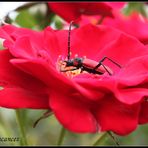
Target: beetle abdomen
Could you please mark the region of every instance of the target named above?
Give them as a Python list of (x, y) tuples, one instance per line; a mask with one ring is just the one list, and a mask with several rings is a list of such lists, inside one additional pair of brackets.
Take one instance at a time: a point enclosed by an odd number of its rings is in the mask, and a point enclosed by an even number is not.
[[(83, 66), (85, 71), (85, 67), (87, 69), (93, 70), (98, 65), (98, 62), (95, 61), (90, 59), (87, 59), (87, 58), (83, 60)], [(113, 74), (113, 71), (108, 66), (104, 65), (105, 66), (105, 68), (102, 65), (97, 68), (97, 69), (95, 69), (95, 71), (98, 71), (96, 72), (97, 73), (97, 72), (101, 74), (104, 74), (106, 72), (106, 69), (112, 74)], [(105, 69), (105, 68), (107, 68)]]

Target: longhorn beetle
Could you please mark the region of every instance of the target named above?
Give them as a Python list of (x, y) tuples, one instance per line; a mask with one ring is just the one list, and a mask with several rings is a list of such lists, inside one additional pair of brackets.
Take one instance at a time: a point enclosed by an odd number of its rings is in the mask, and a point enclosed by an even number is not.
[(112, 70), (110, 68), (103, 64), (103, 62), (107, 59), (113, 63), (120, 68), (122, 67), (117, 63), (111, 59), (105, 56), (106, 57), (104, 57), (98, 62), (95, 61), (87, 58), (76, 57), (72, 59), (70, 57), (71, 53), (70, 48), (71, 47), (70, 44), (71, 28), (73, 22), (72, 20), (69, 27), (68, 36), (68, 51), (67, 60), (64, 60), (65, 64), (66, 62), (66, 67), (68, 67), (73, 66), (74, 68), (66, 70), (59, 70), (62, 72), (72, 71), (76, 70), (80, 68), (82, 73), (84, 71), (85, 71), (89, 73), (97, 74), (101, 75), (105, 73), (106, 72), (108, 72), (109, 75), (112, 75)]

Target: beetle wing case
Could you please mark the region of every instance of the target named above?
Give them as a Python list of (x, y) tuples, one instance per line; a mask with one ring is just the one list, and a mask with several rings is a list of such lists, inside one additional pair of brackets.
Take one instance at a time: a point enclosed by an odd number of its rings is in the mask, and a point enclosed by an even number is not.
[[(95, 61), (90, 59), (88, 59), (86, 58), (86, 59), (83, 59), (83, 66), (89, 68), (89, 69), (94, 69), (98, 65), (98, 62)], [(99, 72), (103, 74), (106, 72), (106, 69), (107, 69), (110, 73), (113, 74), (113, 71), (108, 66), (104, 65), (105, 66), (105, 68), (102, 65), (100, 66), (97, 69), (95, 69), (97, 72)], [(105, 69), (105, 68), (107, 68)]]

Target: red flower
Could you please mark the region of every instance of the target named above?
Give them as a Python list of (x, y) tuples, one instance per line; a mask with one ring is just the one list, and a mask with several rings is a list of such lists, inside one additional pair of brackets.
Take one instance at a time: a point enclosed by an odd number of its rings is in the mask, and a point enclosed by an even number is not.
[(129, 2), (121, 2), (117, 1), (119, 2), (104, 2), (106, 3), (112, 7), (114, 9), (119, 9), (119, 10), (123, 8), (124, 6), (125, 8), (125, 5)]
[[(120, 11), (113, 11), (114, 17), (115, 18), (110, 18), (108, 17), (104, 18), (102, 22), (100, 23), (107, 26), (111, 26), (122, 31), (135, 37), (140, 41), (145, 44), (148, 44), (148, 31), (147, 33), (148, 27), (148, 19), (147, 19), (141, 15), (137, 12), (133, 12), (131, 15), (127, 16), (126, 16), (122, 14), (118, 12)], [(97, 25), (102, 16), (98, 15), (93, 15), (89, 16), (85, 15), (81, 15), (81, 18), (79, 22), (78, 23), (80, 26), (85, 25), (91, 23)]]
[(117, 12), (115, 12), (114, 15), (115, 16), (114, 19), (105, 18), (103, 22), (104, 25), (106, 25), (114, 27), (131, 35), (134, 36), (143, 43), (146, 44), (148, 44), (148, 19), (147, 19), (143, 16), (141, 15), (137, 12), (135, 12), (128, 16), (122, 15), (124, 14), (120, 14)]
[(101, 15), (106, 16), (113, 17), (112, 12), (112, 8), (108, 3), (102, 2), (48, 2), (49, 6), (53, 12), (54, 12), (68, 22), (74, 21), (78, 21), (79, 17), (83, 14), (88, 15)]
[[(1, 65), (0, 78), (0, 82), (4, 81), (11, 85), (3, 85), (5, 89), (0, 91), (0, 105), (12, 108), (15, 108), (15, 102), (17, 107), (24, 107), (22, 102), (20, 100), (27, 102), (25, 107), (39, 108), (38, 105), (42, 104), (40, 108), (45, 108), (50, 107), (57, 118), (64, 127), (74, 132), (80, 132), (84, 133), (89, 132), (106, 131), (110, 130), (120, 135), (126, 135), (133, 131), (137, 127), (138, 123), (148, 123), (148, 117), (144, 114), (147, 110), (147, 102), (144, 98), (148, 96), (148, 51), (146, 47), (133, 37), (109, 27), (103, 26), (94, 26), (89, 24), (71, 31), (71, 58), (73, 58), (76, 53), (80, 57), (86, 56), (90, 59), (96, 61), (100, 61), (105, 55), (122, 65), (121, 69), (119, 68), (109, 61), (105, 61), (105, 64), (113, 71), (113, 75), (111, 77), (106, 71), (103, 75), (87, 73), (80, 73), (80, 69), (72, 72), (60, 72), (59, 68), (66, 68), (63, 61), (67, 56), (67, 46), (68, 30), (52, 30), (49, 26), (43, 32), (37, 32), (26, 29), (16, 27), (9, 25), (3, 26), (0, 30), (0, 36), (5, 39), (4, 45), (7, 49), (0, 52), (0, 62), (4, 62)], [(8, 93), (3, 93), (3, 90), (12, 89), (12, 93), (14, 88), (17, 90), (23, 90), (23, 92), (8, 95)], [(36, 102), (33, 102), (31, 96), (35, 96), (37, 95)], [(11, 69), (16, 69), (14, 74)], [(49, 97), (49, 105), (48, 103), (47, 94)], [(9, 54), (9, 59), (5, 56)], [(60, 59), (59, 55), (63, 55)], [(5, 68), (9, 65), (9, 69)], [(33, 105), (37, 103), (37, 107)], [(42, 95), (46, 97), (41, 97)], [(8, 100), (4, 98), (9, 98)]]

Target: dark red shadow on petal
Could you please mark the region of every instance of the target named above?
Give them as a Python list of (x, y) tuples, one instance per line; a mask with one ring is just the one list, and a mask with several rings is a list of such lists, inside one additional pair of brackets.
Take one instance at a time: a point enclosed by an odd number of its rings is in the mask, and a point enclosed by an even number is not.
[(148, 97), (145, 97), (144, 101), (142, 102), (139, 116), (139, 124), (144, 124), (148, 123), (148, 100), (147, 99)]

